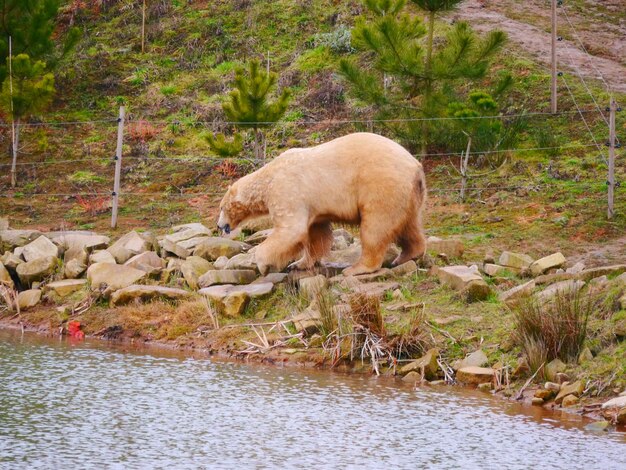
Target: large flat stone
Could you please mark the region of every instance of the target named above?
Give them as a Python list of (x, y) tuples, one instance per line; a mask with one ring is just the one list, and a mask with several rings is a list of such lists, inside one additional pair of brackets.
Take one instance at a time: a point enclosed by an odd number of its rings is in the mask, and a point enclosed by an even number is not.
[(181, 300), (190, 297), (192, 293), (181, 289), (161, 286), (145, 285), (131, 285), (115, 291), (111, 296), (111, 305), (118, 305), (138, 300), (152, 300), (158, 298), (172, 300)]
[(0, 248), (5, 247), (3, 249), (12, 250), (16, 247), (21, 247), (33, 241), (42, 235), (41, 231), (33, 230), (15, 230), (9, 229), (0, 231)]
[(493, 379), (495, 371), (491, 368), (487, 368), (470, 366), (468, 367), (464, 367), (459, 369), (456, 374), (456, 381), (467, 384), (476, 385), (487, 382), (491, 382)]
[(215, 300), (221, 300), (229, 295), (236, 293), (244, 293), (251, 298), (256, 298), (263, 297), (271, 293), (274, 287), (273, 283), (267, 282), (263, 283), (244, 285), (216, 285), (204, 288), (199, 290), (199, 293)]
[(459, 266), (449, 266), (436, 268), (435, 273), (439, 280), (444, 284), (458, 291), (470, 301), (475, 301), (484, 300), (490, 295), (491, 290), (478, 272), (466, 266), (461, 265)]
[(54, 243), (63, 250), (76, 249), (82, 249), (88, 252), (98, 249), (103, 249), (107, 247), (110, 242), (110, 238), (108, 236), (93, 234), (88, 234), (80, 232), (63, 232), (55, 236), (50, 236), (50, 234), (45, 234)]
[(258, 268), (256, 263), (254, 254), (248, 253), (241, 253), (236, 255), (229, 259), (224, 268), (225, 269), (242, 269), (257, 270)]
[(501, 252), (498, 262), (499, 265), (507, 267), (516, 272), (519, 272), (528, 268), (535, 261), (531, 257), (525, 254), (512, 252), (508, 251)]
[(59, 258), (52, 256), (47, 256), (42, 258), (38, 258), (32, 261), (19, 264), (16, 268), (16, 271), (22, 284), (29, 285), (33, 282), (40, 281), (54, 273), (55, 269), (59, 266)]
[(200, 277), (208, 271), (214, 269), (212, 264), (203, 258), (194, 256), (190, 256), (180, 265), (180, 269), (186, 282), (189, 286), (191, 288), (195, 290), (199, 287), (198, 281)]
[(39, 258), (49, 257), (47, 256), (59, 257), (59, 248), (47, 238), (42, 235), (32, 242), (24, 246), (22, 251), (22, 255), (25, 261), (29, 262)]
[(249, 245), (237, 241), (219, 237), (214, 237), (206, 240), (197, 246), (193, 252), (194, 256), (199, 256), (208, 260), (209, 261), (213, 261), (222, 256), (230, 258), (244, 251), (249, 248)]
[(566, 280), (551, 285), (536, 295), (537, 299), (542, 302), (548, 302), (555, 298), (558, 295), (567, 295), (576, 292), (585, 286), (585, 282), (580, 280)]
[(437, 255), (440, 254), (445, 254), (449, 258), (461, 258), (464, 252), (464, 246), (462, 241), (453, 239), (442, 239), (431, 235), (427, 240), (427, 250)]
[(498, 297), (500, 301), (505, 303), (510, 304), (514, 303), (520, 299), (527, 297), (531, 295), (535, 287), (535, 282), (536, 281), (532, 280), (525, 283), (500, 293)]
[(400, 373), (404, 375), (410, 372), (415, 371), (419, 372), (424, 371), (424, 377), (429, 380), (437, 378), (439, 368), (438, 361), (439, 351), (436, 347), (428, 351), (420, 358), (404, 366), (400, 369)]
[(198, 280), (199, 287), (207, 287), (218, 284), (249, 284), (256, 279), (256, 273), (251, 270), (211, 270), (202, 275)]
[(583, 270), (576, 274), (576, 279), (584, 281), (589, 281), (596, 278), (607, 275), (620, 275), (626, 272), (626, 265), (622, 264), (618, 265), (606, 266), (600, 267), (587, 269)]
[(143, 238), (137, 231), (131, 231), (123, 236), (107, 249), (114, 257), (117, 263), (122, 264), (129, 260), (132, 257), (143, 252), (148, 251), (152, 248), (151, 243)]
[(551, 269), (561, 268), (566, 263), (566, 259), (562, 253), (558, 252), (539, 259), (535, 261), (531, 264), (529, 268), (533, 276), (538, 276), (542, 274)]
[(65, 297), (70, 295), (75, 292), (79, 291), (87, 286), (87, 279), (66, 279), (68, 280), (63, 280), (52, 282), (46, 285), (45, 288), (48, 291), (52, 291), (60, 297)]
[[(200, 237), (204, 238), (209, 237), (213, 234), (208, 228), (200, 224), (188, 224), (185, 229), (180, 229), (176, 231), (172, 234), (166, 236), (165, 238), (174, 243), (177, 243), (194, 238)], [(179, 228), (184, 226), (178, 226)]]
[(116, 260), (110, 252), (106, 250), (100, 250), (98, 251), (94, 251), (89, 257), (89, 264), (102, 263), (117, 264)]
[(134, 284), (147, 276), (147, 272), (127, 266), (110, 264), (111, 263), (97, 263), (90, 266), (87, 271), (87, 277), (93, 290), (99, 289), (105, 284), (105, 296), (117, 290)]
[(123, 264), (127, 266), (144, 271), (150, 275), (157, 274), (166, 266), (166, 262), (153, 251), (147, 251), (134, 256)]
[(29, 290), (23, 291), (18, 294), (17, 302), (21, 310), (25, 310), (33, 307), (37, 305), (41, 300), (42, 292), (40, 289), (31, 289)]

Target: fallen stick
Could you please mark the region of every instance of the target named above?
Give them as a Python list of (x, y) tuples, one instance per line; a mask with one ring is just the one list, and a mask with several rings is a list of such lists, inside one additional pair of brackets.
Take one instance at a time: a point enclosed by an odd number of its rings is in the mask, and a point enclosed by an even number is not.
[(522, 387), (514, 399), (517, 401), (518, 400), (522, 397), (524, 391), (528, 386), (534, 379), (540, 370), (542, 370), (545, 364), (545, 362), (544, 361), (541, 365)]

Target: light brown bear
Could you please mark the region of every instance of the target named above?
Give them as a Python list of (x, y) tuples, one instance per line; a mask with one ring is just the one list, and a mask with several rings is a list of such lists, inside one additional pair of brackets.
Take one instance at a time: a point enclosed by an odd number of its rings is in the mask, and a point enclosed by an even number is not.
[(302, 257), (291, 266), (298, 269), (309, 269), (330, 251), (333, 240), (331, 222), (359, 225), (362, 250), (360, 261), (343, 271), (346, 276), (370, 273), (380, 269), (386, 251), (390, 243), (395, 242), (403, 249), (393, 264), (399, 264), (423, 256), (426, 244), (422, 228), (421, 215), (426, 196), (425, 176), (421, 164), (402, 146), (382, 136), (370, 133), (354, 133), (311, 148), (288, 150), (258, 170), (236, 181), (228, 190), (221, 203), (218, 227), (227, 233), (246, 219), (269, 214), (273, 224), (273, 230), (267, 239), (256, 248), (255, 257), (259, 270), (264, 274), (273, 269), (281, 271), (291, 260)]

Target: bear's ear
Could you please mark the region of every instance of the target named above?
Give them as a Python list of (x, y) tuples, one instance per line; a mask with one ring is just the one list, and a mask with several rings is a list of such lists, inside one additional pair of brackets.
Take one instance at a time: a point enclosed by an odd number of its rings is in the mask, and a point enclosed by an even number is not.
[(234, 185), (230, 185), (228, 191), (229, 195), (234, 199), (236, 198), (237, 194), (237, 189)]

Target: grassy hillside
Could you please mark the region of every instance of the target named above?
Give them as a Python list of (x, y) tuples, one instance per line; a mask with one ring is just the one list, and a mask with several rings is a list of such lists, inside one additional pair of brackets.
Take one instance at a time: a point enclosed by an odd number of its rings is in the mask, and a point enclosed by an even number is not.
[[(33, 126), (24, 130), (21, 163), (39, 163), (19, 166), (18, 188), (11, 190), (7, 176), (0, 179), (2, 213), (9, 214), (15, 227), (107, 229), (109, 223), (108, 196), (112, 187), (117, 107), (125, 104), (130, 120), (125, 136), (120, 229), (161, 227), (199, 219), (213, 219), (221, 193), (230, 180), (255, 169), (246, 159), (228, 164), (211, 155), (203, 135), (209, 130), (225, 130), (220, 102), (231, 85), (234, 67), (252, 58), (269, 59), (271, 69), (280, 74), (279, 87), (290, 87), (294, 97), (284, 120), (269, 133), (267, 153), (271, 157), (290, 147), (312, 145), (359, 129), (387, 134), (384, 123), (366, 123), (371, 111), (352, 100), (336, 70), (340, 57), (354, 53), (343, 37), (363, 9), (359, 1), (321, 1), (199, 1), (165, 0), (149, 2), (145, 53), (141, 53), (141, 2), (122, 0), (100, 9), (78, 8), (70, 1), (60, 17), (60, 30), (71, 24), (84, 29), (83, 40), (66, 60), (57, 78), (58, 97), (43, 121), (106, 121), (73, 125)], [(423, 157), (431, 193), (426, 223), (430, 234), (466, 236), (470, 252), (480, 256), (487, 250), (514, 246), (537, 256), (558, 247), (571, 255), (585, 245), (620, 237), (626, 225), (624, 189), (617, 188), (617, 219), (606, 221), (606, 166), (577, 111), (564, 82), (560, 82), (560, 109), (568, 113), (560, 116), (531, 116), (518, 148), (563, 147), (555, 150), (516, 151), (479, 158), (481, 176), (470, 181), (470, 197), (462, 205), (458, 200), (458, 157)], [(545, 67), (527, 54), (523, 46), (511, 41), (496, 62), (495, 68), (512, 71), (517, 84), (507, 103), (505, 112), (546, 112), (549, 108), (549, 74)], [(512, 2), (504, 12), (529, 22), (545, 14), (532, 2)], [(591, 97), (574, 73), (564, 75), (579, 107), (593, 109)], [(603, 146), (608, 129), (598, 113), (585, 114), (590, 129)], [(609, 98), (601, 83), (587, 80), (596, 99), (604, 107)], [(438, 28), (443, 32), (457, 13), (438, 21)], [(618, 115), (618, 128), (623, 134), (624, 114)], [(450, 152), (444, 147), (429, 149), (433, 154)], [(617, 180), (622, 180), (626, 169), (619, 164)], [(247, 142), (246, 156), (252, 155), (251, 142)], [(578, 2), (573, 13), (582, 17)], [(586, 18), (592, 30), (598, 23)], [(3, 143), (7, 146), (8, 134), (3, 133)]]

